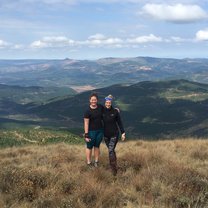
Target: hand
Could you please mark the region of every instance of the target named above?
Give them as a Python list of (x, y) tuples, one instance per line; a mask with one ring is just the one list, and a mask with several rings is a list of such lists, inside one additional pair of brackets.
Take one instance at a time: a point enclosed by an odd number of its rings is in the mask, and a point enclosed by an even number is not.
[(121, 136), (121, 140), (124, 141), (126, 137), (125, 133), (124, 132)]
[(89, 138), (89, 134), (87, 133), (84, 134), (85, 140), (86, 142), (90, 142), (92, 140)]
[(90, 142), (91, 140), (91, 139), (86, 137), (85, 140), (86, 142)]

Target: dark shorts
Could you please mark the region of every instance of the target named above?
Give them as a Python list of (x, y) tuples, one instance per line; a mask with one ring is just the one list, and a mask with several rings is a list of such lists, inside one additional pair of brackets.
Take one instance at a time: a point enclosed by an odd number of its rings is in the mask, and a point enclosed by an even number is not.
[(103, 129), (98, 129), (100, 130), (90, 131), (88, 132), (89, 136), (89, 137), (91, 140), (90, 142), (86, 142), (86, 147), (89, 149), (93, 149), (91, 148), (95, 147), (99, 148), (101, 141), (102, 143), (103, 135)]

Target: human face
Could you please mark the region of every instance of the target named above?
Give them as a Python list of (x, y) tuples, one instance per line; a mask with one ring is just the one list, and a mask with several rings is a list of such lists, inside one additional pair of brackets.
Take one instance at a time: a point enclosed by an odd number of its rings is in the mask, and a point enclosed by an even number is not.
[(110, 108), (112, 104), (113, 103), (109, 100), (106, 100), (105, 104), (106, 108)]
[(93, 95), (90, 99), (90, 105), (94, 107), (97, 106), (97, 102), (98, 102), (97, 98), (94, 96)]

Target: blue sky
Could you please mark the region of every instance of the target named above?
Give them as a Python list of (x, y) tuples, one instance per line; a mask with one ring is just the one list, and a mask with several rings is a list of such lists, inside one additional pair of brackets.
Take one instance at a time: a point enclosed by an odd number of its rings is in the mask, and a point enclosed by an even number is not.
[(185, 58), (208, 58), (208, 0), (172, 0), (174, 1), (165, 0), (80, 0), (0, 0), (0, 59), (26, 59), (30, 58), (35, 59), (39, 58), (50, 59), (59, 58), (90, 59), (94, 59), (106, 57), (126, 57), (145, 56), (162, 57)]

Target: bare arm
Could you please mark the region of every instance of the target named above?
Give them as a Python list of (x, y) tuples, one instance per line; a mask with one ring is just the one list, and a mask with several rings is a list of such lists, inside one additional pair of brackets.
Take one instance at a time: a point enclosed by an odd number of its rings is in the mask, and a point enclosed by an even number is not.
[(91, 138), (90, 140), (88, 133), (89, 129), (89, 119), (88, 118), (84, 118), (84, 129), (85, 135), (84, 133), (85, 140), (86, 142), (90, 142)]
[(88, 118), (84, 118), (84, 130), (85, 134), (88, 133), (89, 129), (89, 119)]

